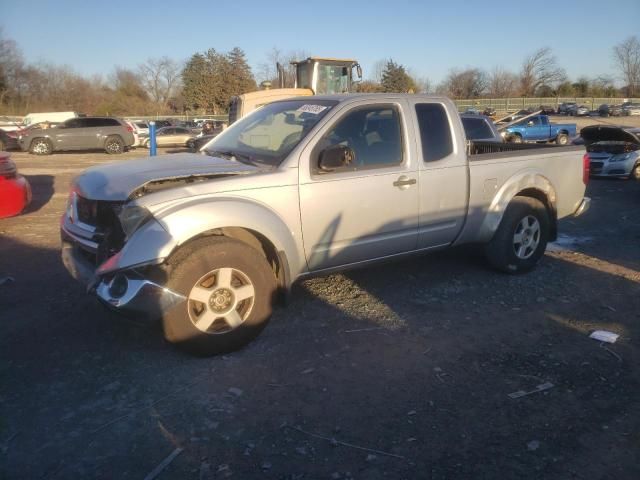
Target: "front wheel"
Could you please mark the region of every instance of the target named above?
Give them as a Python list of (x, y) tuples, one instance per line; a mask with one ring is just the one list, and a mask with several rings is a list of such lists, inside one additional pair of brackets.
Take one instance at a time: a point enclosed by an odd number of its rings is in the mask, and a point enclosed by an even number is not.
[(30, 146), (30, 153), (38, 155), (48, 155), (52, 153), (53, 149), (51, 142), (45, 138), (38, 138), (33, 140)]
[(520, 273), (528, 271), (534, 268), (544, 253), (549, 238), (550, 220), (545, 206), (538, 199), (527, 197), (517, 196), (512, 199), (505, 212), (501, 222), (491, 241), (485, 247), (485, 254), (492, 267), (507, 273)]
[(519, 144), (523, 143), (523, 141), (522, 136), (521, 136), (517, 134), (512, 135), (509, 140), (511, 143), (515, 143)]
[(568, 136), (565, 134), (558, 134), (558, 136), (556, 138), (555, 143), (559, 145), (567, 145), (568, 143)]
[(194, 355), (205, 356), (220, 354), (237, 350), (255, 338), (267, 324), (271, 316), (273, 300), (276, 290), (275, 275), (262, 254), (245, 244), (225, 237), (199, 239), (184, 248), (188, 249), (177, 253), (169, 274), (168, 287), (186, 297), (186, 301), (170, 310), (163, 318), (164, 335), (167, 340)]
[(631, 178), (637, 181), (640, 181), (640, 163), (639, 163), (635, 165), (635, 166), (632, 170), (630, 175), (630, 179)]

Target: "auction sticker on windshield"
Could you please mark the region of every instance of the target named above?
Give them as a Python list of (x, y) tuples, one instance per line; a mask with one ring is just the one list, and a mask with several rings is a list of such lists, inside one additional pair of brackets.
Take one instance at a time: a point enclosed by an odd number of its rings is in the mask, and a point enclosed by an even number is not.
[(303, 105), (296, 110), (299, 112), (305, 112), (314, 114), (318, 114), (328, 108), (327, 106), (308, 104), (304, 104), (306, 105)]

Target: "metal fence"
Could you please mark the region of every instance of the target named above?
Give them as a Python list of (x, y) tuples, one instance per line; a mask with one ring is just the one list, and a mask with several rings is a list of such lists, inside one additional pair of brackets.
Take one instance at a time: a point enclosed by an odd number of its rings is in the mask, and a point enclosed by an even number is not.
[(144, 116), (140, 116), (132, 115), (124, 116), (122, 117), (128, 120), (145, 121), (152, 121), (164, 119), (170, 119), (182, 121), (205, 120), (224, 121), (228, 120), (228, 114), (218, 115), (174, 115), (168, 114), (166, 115)]
[(630, 101), (634, 103), (640, 103), (640, 98), (613, 98), (609, 97), (605, 98), (589, 97), (516, 97), (512, 98), (499, 98), (495, 99), (487, 98), (453, 100), (457, 106), (459, 111), (463, 111), (469, 108), (482, 109), (489, 107), (501, 112), (510, 112), (522, 109), (532, 108), (536, 109), (541, 106), (550, 106), (557, 110), (557, 108), (561, 103), (568, 102), (574, 102), (580, 105), (584, 105), (593, 110), (597, 109), (600, 104), (620, 104), (624, 101)]

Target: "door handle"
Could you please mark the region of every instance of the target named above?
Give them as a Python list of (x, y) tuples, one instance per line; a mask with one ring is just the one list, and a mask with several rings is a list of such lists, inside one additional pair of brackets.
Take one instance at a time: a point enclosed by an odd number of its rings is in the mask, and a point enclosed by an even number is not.
[(393, 182), (393, 186), (397, 187), (401, 189), (406, 189), (411, 185), (413, 185), (417, 183), (416, 179), (411, 179), (406, 176), (402, 175), (397, 180)]

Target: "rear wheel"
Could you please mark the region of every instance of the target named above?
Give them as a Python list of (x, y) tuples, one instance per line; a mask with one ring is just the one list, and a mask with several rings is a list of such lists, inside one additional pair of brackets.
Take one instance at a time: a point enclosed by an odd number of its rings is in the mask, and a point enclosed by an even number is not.
[(546, 208), (539, 200), (528, 197), (515, 196), (507, 207), (501, 222), (491, 241), (485, 247), (485, 253), (490, 264), (495, 268), (507, 273), (519, 273), (528, 271), (534, 268), (544, 253), (549, 236), (550, 222)]
[(48, 155), (52, 153), (53, 149), (51, 142), (45, 138), (36, 138), (31, 142), (30, 149), (30, 153), (38, 155)]
[(555, 143), (559, 145), (566, 145), (568, 142), (568, 137), (566, 134), (560, 133), (556, 138)]
[(118, 136), (111, 136), (106, 139), (104, 147), (107, 154), (120, 154), (124, 152), (124, 143), (122, 139)]
[(177, 253), (169, 277), (168, 287), (186, 297), (186, 301), (170, 310), (163, 319), (164, 334), (167, 340), (194, 355), (209, 356), (237, 350), (255, 338), (267, 324), (271, 316), (273, 299), (276, 289), (275, 275), (262, 254), (245, 244), (225, 237), (215, 237), (196, 240), (183, 251)]

